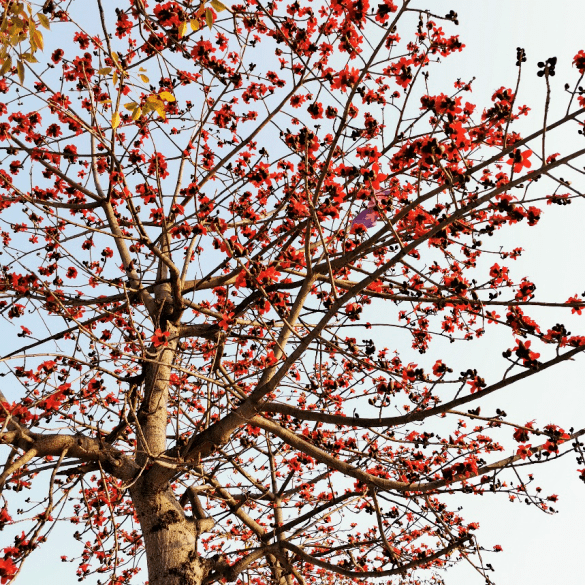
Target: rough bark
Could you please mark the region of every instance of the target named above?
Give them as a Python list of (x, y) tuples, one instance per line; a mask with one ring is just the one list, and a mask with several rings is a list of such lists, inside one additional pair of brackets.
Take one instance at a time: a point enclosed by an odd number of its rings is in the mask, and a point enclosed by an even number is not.
[(150, 492), (148, 482), (143, 480), (138, 482), (131, 490), (132, 499), (142, 528), (146, 552), (150, 585), (200, 585), (209, 572), (211, 564), (197, 554), (196, 547), (198, 532), (197, 521), (187, 518), (170, 489), (162, 492)]

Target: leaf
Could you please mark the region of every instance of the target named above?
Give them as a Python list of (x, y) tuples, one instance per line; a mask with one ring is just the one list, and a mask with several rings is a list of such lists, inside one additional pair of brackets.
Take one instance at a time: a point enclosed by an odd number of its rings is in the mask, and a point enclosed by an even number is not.
[(155, 109), (160, 118), (164, 120), (165, 118), (166, 120), (166, 113), (163, 105), (159, 102), (160, 103), (155, 106)]
[(23, 84), (25, 75), (24, 67), (23, 63), (20, 59), (17, 63), (17, 73), (20, 83)]
[(169, 102), (173, 102), (176, 101), (176, 100), (173, 94), (167, 91), (164, 91), (159, 94), (159, 96), (160, 98)]
[(30, 53), (24, 53), (22, 56), (23, 59), (29, 63), (38, 63), (38, 61), (34, 55)]
[(211, 2), (211, 6), (218, 12), (222, 12), (222, 11), (227, 9), (227, 8), (221, 1), (217, 0), (212, 0)]
[(120, 124), (121, 120), (120, 115), (117, 111), (112, 117), (112, 129), (116, 129)]
[(149, 79), (146, 75), (142, 74), (138, 74), (139, 78), (145, 83), (149, 83)]
[(198, 19), (191, 19), (190, 22), (191, 29), (194, 31), (198, 31), (200, 27)]
[(98, 72), (99, 75), (108, 75), (111, 73), (112, 69), (111, 67), (106, 67), (99, 69)]
[(41, 32), (37, 30), (35, 30), (33, 34), (33, 37), (37, 46), (42, 50), (40, 51), (44, 50), (44, 41), (43, 36)]
[(135, 121), (139, 119), (141, 117), (142, 113), (142, 109), (138, 107), (139, 108), (134, 109), (134, 110), (132, 114), (132, 119)]
[(178, 28), (178, 34), (179, 38), (182, 38), (187, 32), (188, 27), (187, 22), (181, 22)]
[(37, 16), (41, 25), (46, 29), (50, 29), (50, 22), (47, 16), (42, 13), (38, 13)]
[(117, 85), (118, 81), (118, 75), (117, 71), (114, 71), (113, 74), (113, 84), (116, 85)]
[(0, 76), (4, 76), (12, 67), (12, 60), (10, 56), (8, 56), (4, 62), (0, 70)]
[(138, 106), (139, 105), (135, 102), (129, 102), (131, 103), (124, 104), (124, 107), (129, 110), (131, 111), (135, 110)]
[(213, 17), (213, 13), (210, 9), (206, 9), (205, 12), (205, 18), (207, 25), (211, 30), (214, 22)]

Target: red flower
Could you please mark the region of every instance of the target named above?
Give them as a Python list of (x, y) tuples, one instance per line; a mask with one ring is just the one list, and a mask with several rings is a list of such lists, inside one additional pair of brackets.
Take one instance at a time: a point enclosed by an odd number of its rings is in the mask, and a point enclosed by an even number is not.
[(577, 68), (581, 74), (585, 74), (585, 51), (581, 50), (580, 50), (574, 58), (573, 63)]
[(534, 420), (530, 422), (528, 422), (523, 426), (526, 428), (520, 428), (516, 429), (513, 435), (514, 440), (521, 443), (527, 441), (529, 437), (529, 431), (525, 429), (532, 429), (534, 424)]
[(153, 342), (154, 347), (158, 347), (162, 345), (164, 346), (168, 346), (168, 339), (171, 334), (167, 331), (163, 332), (159, 327), (151, 338), (152, 344)]
[(437, 360), (432, 369), (434, 375), (438, 377), (439, 377), (443, 376), (446, 372), (453, 371), (445, 365), (442, 360)]
[(583, 301), (578, 298), (577, 295), (573, 295), (575, 296), (569, 298), (566, 302), (566, 304), (577, 304), (580, 306), (573, 306), (572, 309), (572, 314), (576, 314), (580, 315), (582, 314), (583, 306)]
[(278, 282), (281, 273), (277, 271), (274, 266), (270, 266), (260, 272), (258, 276), (258, 280), (261, 284), (266, 285), (270, 284), (274, 282)]
[(341, 89), (344, 93), (348, 87), (353, 87), (359, 78), (360, 72), (357, 68), (353, 68), (350, 70), (347, 66), (344, 70), (340, 71), (332, 83), (332, 89)]
[(227, 331), (230, 325), (232, 324), (233, 320), (234, 312), (229, 312), (231, 313), (224, 313), (221, 320), (218, 324), (223, 330)]
[(11, 558), (7, 558), (3, 559), (0, 559), (0, 584), (4, 585), (10, 581), (14, 577), (17, 572), (17, 568), (14, 564)]
[(532, 164), (528, 159), (532, 155), (532, 151), (528, 150), (521, 153), (519, 149), (517, 149), (512, 153), (510, 154), (510, 158), (506, 163), (513, 166), (513, 171), (517, 173), (522, 171), (523, 167), (530, 168)]
[(38, 405), (46, 411), (54, 411), (58, 410), (62, 403), (64, 399), (63, 393), (59, 391), (41, 402)]
[(524, 445), (520, 445), (518, 449), (517, 454), (520, 458), (524, 460), (528, 457), (530, 457), (533, 453), (531, 449), (531, 444), (522, 444)]

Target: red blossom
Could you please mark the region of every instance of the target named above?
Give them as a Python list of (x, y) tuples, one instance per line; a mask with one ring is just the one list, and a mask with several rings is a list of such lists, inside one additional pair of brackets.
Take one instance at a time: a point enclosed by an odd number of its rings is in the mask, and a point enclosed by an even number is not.
[(11, 558), (0, 559), (0, 584), (5, 585), (3, 584), (9, 583), (16, 574), (18, 569), (14, 563)]
[(166, 347), (170, 344), (168, 340), (170, 336), (170, 332), (166, 331), (163, 332), (159, 327), (154, 333), (154, 335), (150, 338), (155, 348), (162, 346)]
[(573, 65), (578, 69), (579, 73), (584, 74), (585, 74), (585, 52), (584, 50), (580, 50), (575, 56), (573, 60)]
[(532, 154), (532, 150), (527, 150), (522, 153), (519, 149), (515, 149), (513, 153), (510, 154), (510, 158), (507, 160), (507, 164), (512, 166), (515, 173), (521, 172), (523, 168), (529, 168), (533, 165), (528, 159)]

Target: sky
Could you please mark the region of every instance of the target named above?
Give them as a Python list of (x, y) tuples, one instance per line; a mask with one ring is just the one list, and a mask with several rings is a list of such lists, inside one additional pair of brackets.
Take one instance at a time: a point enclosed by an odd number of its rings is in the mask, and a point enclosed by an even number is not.
[[(516, 82), (516, 47), (524, 48), (528, 57), (517, 103), (530, 105), (532, 111), (523, 130), (535, 129), (541, 124), (544, 99), (544, 81), (536, 76), (537, 62), (553, 56), (558, 57), (557, 74), (552, 80), (551, 121), (562, 116), (567, 103), (563, 88), (565, 82), (574, 83), (578, 76), (570, 62), (579, 49), (585, 49), (585, 36), (582, 31), (585, 14), (585, 3), (566, 0), (413, 0), (412, 6), (431, 9), (438, 14), (446, 14), (452, 9), (458, 13), (460, 24), (457, 31), (466, 47), (461, 53), (450, 56), (440, 68), (435, 68), (444, 78), (434, 78), (435, 90), (447, 92), (457, 77), (467, 80), (476, 77), (469, 100), (481, 106), (487, 103), (494, 90), (502, 86), (514, 87)], [(548, 516), (521, 503), (510, 504), (504, 496), (467, 497), (461, 500), (465, 518), (479, 521), (478, 539), (488, 548), (498, 543), (505, 551), (485, 558), (495, 569), (491, 579), (498, 585), (547, 585), (561, 581), (569, 583), (582, 583), (582, 550), (580, 526), (585, 525), (585, 485), (579, 480), (573, 454), (536, 470), (544, 492), (559, 494), (558, 514)], [(548, 208), (537, 228), (522, 227), (514, 231), (514, 241), (520, 241), (526, 252), (516, 265), (517, 275), (530, 274), (537, 286), (539, 300), (562, 300), (585, 290), (583, 227), (584, 206), (576, 202), (569, 208)], [(505, 397), (494, 397), (484, 403), (486, 409), (503, 406), (512, 419), (537, 419), (540, 425), (553, 421), (565, 428), (585, 426), (585, 362), (583, 358), (555, 370), (544, 372), (529, 382), (515, 386)], [(74, 570), (61, 571), (59, 536), (33, 556), (16, 583), (33, 583), (51, 571), (53, 581), (59, 576), (63, 583), (76, 582)], [(483, 578), (468, 565), (461, 563), (444, 575), (447, 585), (483, 585)], [(490, 372), (484, 346), (494, 340), (487, 335), (481, 342), (465, 346), (466, 368), (472, 359), (479, 371)], [(571, 145), (584, 140), (574, 130), (550, 137), (551, 153), (556, 140), (560, 151), (571, 149)], [(575, 334), (585, 333), (584, 316), (571, 323), (570, 330)], [(448, 358), (455, 362), (464, 356), (458, 354)], [(444, 28), (451, 34), (453, 27), (447, 23)], [(451, 351), (447, 344), (443, 353)]]
[[(516, 47), (526, 49), (527, 58), (517, 103), (533, 108), (523, 130), (536, 129), (542, 118), (544, 102), (544, 81), (536, 75), (537, 63), (553, 56), (558, 57), (557, 74), (551, 79), (552, 95), (550, 121), (562, 117), (567, 105), (564, 83), (574, 84), (577, 79), (575, 69), (571, 67), (573, 56), (585, 46), (583, 31), (585, 3), (567, 0), (548, 1), (544, 0), (434, 0), (430, 5), (436, 14), (445, 14), (452, 9), (458, 13), (460, 23), (458, 33), (466, 47), (461, 53), (449, 57), (440, 70), (447, 76), (450, 72), (465, 80), (474, 76), (472, 102), (482, 104), (502, 85), (514, 88), (516, 81)], [(478, 538), (487, 547), (500, 543), (504, 551), (485, 558), (495, 569), (490, 578), (498, 585), (569, 583), (583, 583), (582, 546), (582, 527), (585, 523), (585, 486), (578, 477), (574, 455), (569, 454), (560, 460), (534, 470), (544, 492), (559, 494), (558, 514), (548, 516), (522, 503), (510, 504), (505, 496), (469, 498), (461, 501), (464, 517), (480, 522)], [(552, 300), (570, 290), (570, 295), (585, 290), (582, 227), (585, 208), (576, 201), (570, 209), (549, 205), (537, 229), (525, 227), (513, 236), (526, 250), (516, 266), (519, 274), (530, 274), (536, 284), (539, 300)], [(491, 401), (494, 406), (504, 406), (510, 420), (525, 417), (527, 421), (535, 418), (541, 424), (553, 420), (565, 428), (585, 426), (584, 363), (582, 358), (557, 370), (542, 373), (533, 381), (515, 386), (506, 398), (494, 397)], [(447, 585), (482, 584), (484, 579), (469, 566), (461, 563), (444, 575)], [(565, 130), (551, 137), (550, 152), (567, 150), (584, 140), (575, 130)], [(490, 370), (479, 343), (469, 349), (475, 352), (480, 370)], [(575, 319), (569, 328), (575, 335), (585, 330), (585, 321)]]

